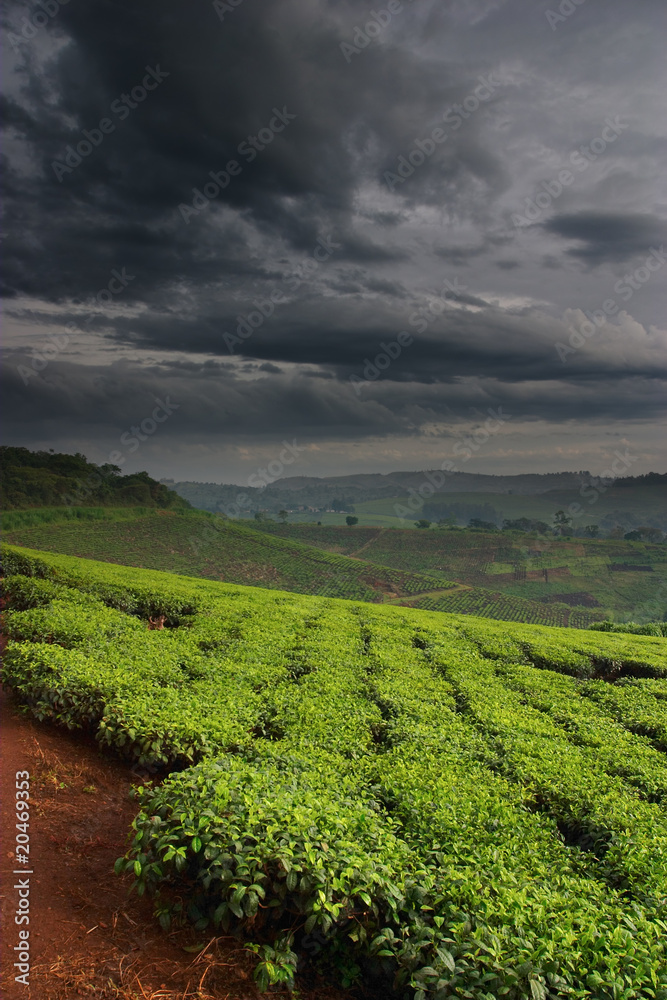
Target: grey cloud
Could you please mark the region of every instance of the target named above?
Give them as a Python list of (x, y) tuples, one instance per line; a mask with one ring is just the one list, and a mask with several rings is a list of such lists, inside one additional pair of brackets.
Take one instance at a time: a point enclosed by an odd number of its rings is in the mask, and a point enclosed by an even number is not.
[(574, 240), (584, 245), (568, 249), (567, 253), (594, 266), (607, 262), (622, 262), (635, 258), (638, 254), (648, 253), (652, 245), (658, 245), (667, 238), (667, 222), (648, 214), (630, 214), (596, 211), (582, 211), (574, 214), (557, 215), (544, 224), (544, 228), (549, 232), (568, 240)]
[[(659, 156), (665, 141), (659, 114), (662, 0), (588, 2), (552, 33), (540, 5), (527, 8), (523, 0), (422, 0), (405, 8), (388, 31), (346, 63), (339, 46), (368, 15), (367, 0), (258, 0), (241, 4), (221, 23), (210, 2), (185, 8), (178, 0), (88, 1), (64, 5), (39, 44), (22, 44), (2, 105), (8, 136), (1, 164), (5, 183), (2, 290), (8, 300), (7, 319), (26, 346), (10, 354), (6, 370), (8, 431), (26, 442), (85, 432), (101, 442), (139, 414), (152, 393), (169, 392), (183, 403), (164, 440), (265, 439), (275, 429), (320, 439), (417, 435), (423, 420), (461, 421), (468, 407), (501, 401), (533, 421), (608, 420), (611, 428), (656, 416), (666, 366), (658, 349), (624, 352), (612, 336), (596, 338), (564, 368), (554, 350), (566, 308), (597, 308), (612, 292), (602, 264), (621, 265), (665, 241)], [(607, 114), (625, 114), (632, 123), (622, 154), (620, 138), (525, 234), (508, 229), (507, 219), (578, 143), (595, 135)], [(382, 177), (490, 72), (498, 72), (503, 85), (392, 193)], [(69, 323), (81, 324), (83, 343), (24, 386), (14, 367), (30, 356), (30, 343)], [(404, 328), (415, 337), (384, 377), (366, 384), (359, 399), (347, 381)], [(115, 130), (59, 183), (51, 164), (109, 114)], [(110, 103), (140, 82), (146, 66), (160, 64), (170, 76), (122, 121)], [(230, 354), (223, 335), (278, 289), (284, 297), (268, 318)], [(241, 162), (242, 172), (186, 222), (179, 212), (232, 158)], [(251, 160), (240, 153), (238, 145), (267, 126), (277, 106), (297, 116)], [(646, 330), (662, 321), (656, 280), (631, 302), (631, 311)], [(136, 276), (110, 304), (95, 301), (116, 268)], [(411, 317), (439, 296), (449, 302), (423, 333)], [(460, 293), (442, 291), (449, 269), (464, 268)], [(339, 245), (328, 260), (316, 260), (317, 240), (332, 237)], [(9, 0), (4, 17), (15, 26), (26, 13), (20, 0)], [(91, 316), (64, 304), (78, 299)]]

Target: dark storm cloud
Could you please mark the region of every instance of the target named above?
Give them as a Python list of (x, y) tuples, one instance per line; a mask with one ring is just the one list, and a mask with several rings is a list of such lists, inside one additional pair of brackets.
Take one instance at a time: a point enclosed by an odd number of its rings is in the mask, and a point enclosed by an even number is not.
[(484, 245), (470, 248), (457, 246), (443, 247), (436, 248), (434, 252), (437, 256), (456, 266), (465, 266), (472, 260), (487, 252), (487, 248)]
[[(347, 68), (341, 60), (337, 25), (305, 14), (299, 3), (262, 1), (239, 9), (222, 26), (210, 4), (198, 12), (174, 1), (108, 5), (95, 1), (61, 9), (58, 23), (73, 39), (49, 64), (33, 67), (28, 100), (9, 101), (9, 119), (36, 156), (40, 171), (28, 175), (10, 166), (8, 182), (17, 198), (5, 221), (13, 266), (5, 276), (7, 292), (42, 293), (56, 298), (95, 286), (99, 272), (121, 261), (138, 268), (143, 258), (143, 296), (185, 268), (198, 281), (243, 270), (243, 248), (200, 225), (226, 206), (249, 213), (255, 225), (299, 250), (310, 250), (323, 228), (336, 224), (342, 236), (341, 256), (364, 262), (401, 260), (405, 253), (348, 231), (351, 200), (356, 178), (343, 138), (351, 122), (359, 122), (363, 136), (371, 126), (386, 133), (388, 145), (400, 146), (401, 136), (382, 97), (382, 85), (401, 91), (406, 117), (414, 116), (431, 82), (428, 69), (395, 52), (377, 52)], [(194, 188), (201, 188), (234, 157), (243, 170), (206, 209), (206, 217), (182, 222), (177, 206), (192, 203)], [(106, 116), (115, 128), (77, 167), (55, 176), (53, 163), (64, 163), (67, 146), (76, 144)], [(167, 78), (122, 120), (111, 110), (115, 101), (141, 83), (147, 66), (159, 66)], [(238, 154), (239, 144), (269, 124), (277, 107), (295, 116), (265, 149)], [(311, 38), (295, 58), (294, 41), (306, 27)], [(35, 243), (25, 243), (26, 227), (37, 237)], [(98, 234), (91, 254), (91, 229)], [(285, 202), (297, 200), (297, 212)]]
[[(11, 354), (6, 374), (9, 409), (25, 441), (86, 426), (102, 441), (145, 414), (153, 396), (168, 393), (180, 402), (168, 432), (194, 441), (217, 435), (263, 436), (270, 429), (322, 438), (414, 434), (425, 421), (456, 420), (472, 406), (502, 402), (529, 420), (653, 420), (657, 412), (665, 363), (644, 331), (632, 333), (633, 351), (601, 334), (564, 367), (555, 351), (565, 309), (600, 306), (611, 283), (594, 284), (603, 264), (627, 261), (665, 240), (658, 188), (643, 198), (660, 145), (650, 99), (661, 52), (656, 30), (662, 9), (656, 0), (634, 7), (623, 0), (588, 1), (553, 32), (542, 8), (516, 0), (431, 0), (407, 5), (381, 36), (346, 61), (340, 48), (370, 16), (367, 0), (246, 0), (221, 20), (210, 2), (190, 6), (179, 0), (88, 0), (64, 5), (39, 38), (19, 44), (18, 66), (2, 104), (6, 125), (3, 293), (11, 300), (7, 319), (40, 336), (71, 323), (86, 336), (26, 386), (16, 372), (30, 352)], [(581, 141), (597, 136), (606, 114), (622, 114), (627, 93), (634, 145), (614, 146), (530, 230), (536, 242), (526, 249), (506, 221)], [(361, 398), (348, 381), (404, 329), (415, 337), (383, 378), (365, 383)], [(71, 170), (53, 169), (105, 117), (115, 126)], [(261, 308), (266, 315), (251, 335), (229, 347), (242, 319)], [(200, 194), (232, 159), (241, 167), (216, 194)], [(141, 101), (131, 98), (151, 67), (164, 78)], [(106, 289), (117, 271), (133, 275), (109, 303)], [(21, 3), (10, 0), (5, 16), (15, 27), (26, 13)], [(657, 278), (631, 305), (648, 309), (653, 294)], [(434, 302), (446, 305), (421, 328), (418, 318)], [(437, 127), (447, 130), (447, 140), (431, 150), (429, 138)], [(460, 267), (463, 281), (455, 293), (442, 286)], [(474, 97), (485, 78), (489, 97)], [(576, 304), (568, 275), (578, 276)], [(386, 181), (405, 162), (400, 181)]]
[[(214, 366), (185, 373), (182, 366), (166, 363), (141, 369), (125, 363), (83, 367), (55, 361), (48, 371), (25, 388), (9, 365), (2, 376), (2, 392), (28, 437), (51, 418), (54, 432), (68, 438), (76, 434), (85, 420), (87, 434), (99, 445), (116, 447), (122, 433), (151, 415), (158, 399), (174, 410), (163, 430), (172, 442), (203, 441), (212, 436), (225, 441), (302, 434), (307, 426), (309, 440), (326, 441), (343, 436), (358, 441), (370, 435), (390, 438), (394, 434), (418, 435), (422, 423), (445, 420), (453, 425), (473, 412), (499, 406), (517, 420), (625, 420), (661, 418), (667, 409), (664, 380), (635, 376), (632, 386), (620, 378), (601, 378), (596, 374), (584, 375), (568, 385), (554, 381), (541, 384), (537, 407), (527, 396), (522, 379), (500, 380), (492, 376), (422, 385), (385, 379), (365, 384), (361, 392), (314, 372), (310, 375), (266, 373), (264, 377), (239, 382), (233, 372)], [(637, 395), (643, 400), (638, 411)]]
[(568, 249), (567, 253), (592, 265), (630, 260), (641, 254), (647, 254), (652, 246), (658, 247), (667, 237), (667, 224), (651, 215), (639, 214), (629, 214), (584, 211), (573, 214), (557, 215), (543, 225), (546, 230), (568, 240), (575, 240), (584, 245)]

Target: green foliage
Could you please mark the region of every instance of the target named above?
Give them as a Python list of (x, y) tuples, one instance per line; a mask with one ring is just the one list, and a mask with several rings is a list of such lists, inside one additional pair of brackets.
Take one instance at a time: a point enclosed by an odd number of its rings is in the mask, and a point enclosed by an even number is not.
[[(534, 519), (524, 517), (516, 519), (505, 519), (503, 522), (503, 530), (527, 532), (535, 532), (542, 535), (546, 534), (551, 530), (548, 524), (538, 519)], [(561, 510), (558, 514), (565, 516)]]
[(659, 622), (648, 622), (643, 624), (639, 624), (632, 622), (620, 623), (616, 623), (609, 621), (604, 621), (590, 625), (590, 629), (607, 632), (617, 632), (640, 635), (646, 635), (667, 637), (667, 621)]
[(109, 464), (98, 466), (90, 462), (80, 453), (73, 455), (40, 451), (32, 452), (25, 448), (4, 446), (0, 450), (0, 504), (4, 510), (41, 507), (56, 505), (81, 506), (92, 498), (96, 504), (117, 506), (142, 504), (148, 507), (171, 508), (189, 508), (189, 503), (143, 472), (122, 476), (120, 467)]
[[(631, 617), (640, 622), (667, 617), (667, 550), (664, 544), (606, 539), (555, 537), (545, 523), (548, 536), (527, 533), (529, 527), (540, 528), (536, 521), (516, 519), (513, 531), (485, 531), (479, 528), (440, 531), (396, 530), (358, 526), (353, 533), (342, 527), (302, 524), (276, 525), (263, 529), (286, 540), (298, 541), (341, 554), (359, 554), (371, 562), (402, 570), (429, 574), (438, 580), (459, 581), (474, 592), (444, 595), (442, 605), (433, 594), (433, 603), (421, 605), (434, 610), (546, 624), (585, 628), (597, 619)], [(612, 570), (620, 561), (627, 567), (623, 574)], [(637, 564), (652, 569), (650, 574), (632, 568)]]
[(345, 519), (348, 527), (355, 526), (358, 522), (358, 517), (351, 515), (347, 515)]
[(497, 526), (494, 522), (482, 520), (483, 519), (472, 517), (468, 523), (468, 527), (473, 530), (480, 530), (493, 532), (497, 530)]
[[(306, 544), (284, 540), (271, 534), (208, 513), (189, 511), (116, 511), (106, 508), (104, 517), (81, 522), (63, 518), (48, 524), (34, 523), (7, 531), (7, 539), (38, 549), (53, 549), (73, 555), (104, 559), (119, 563), (287, 590), (370, 601), (382, 601), (386, 595), (408, 597), (451, 586), (450, 582), (424, 574), (392, 568), (315, 550)], [(278, 528), (276, 522), (252, 522)]]
[(24, 576), (17, 573), (6, 578), (3, 582), (3, 595), (7, 607), (22, 611), (33, 608), (46, 606), (61, 593), (62, 587), (55, 583), (38, 577)]
[[(200, 931), (242, 933), (257, 961), (257, 987), (289, 986), (309, 936), (348, 986), (365, 970), (389, 994), (428, 1000), (667, 999), (667, 650), (662, 637), (558, 629), (247, 588), (8, 547), (3, 554), (9, 608), (4, 682), (35, 716), (93, 732), (101, 744), (143, 764), (173, 771), (160, 784), (139, 787), (132, 845), (115, 869), (132, 873), (138, 891), (153, 894), (163, 927), (185, 916)], [(162, 609), (170, 627), (148, 630), (150, 609)]]

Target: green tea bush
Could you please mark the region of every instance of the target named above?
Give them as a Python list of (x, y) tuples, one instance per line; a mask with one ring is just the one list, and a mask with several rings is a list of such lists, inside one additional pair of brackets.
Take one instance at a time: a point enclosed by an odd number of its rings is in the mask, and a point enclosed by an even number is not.
[[(557, 629), (239, 587), (10, 548), (4, 560), (16, 573), (5, 581), (16, 606), (8, 611), (4, 682), (35, 717), (91, 731), (103, 747), (168, 774), (163, 783), (139, 788), (133, 844), (116, 869), (134, 873), (137, 891), (152, 893), (162, 926), (187, 917), (200, 930), (242, 932), (259, 958), (255, 978), (261, 989), (290, 983), (310, 936), (317, 935), (322, 958), (349, 983), (364, 969), (384, 985), (386, 995), (417, 1000), (565, 1000), (667, 1000), (667, 651), (661, 637)], [(148, 618), (159, 612), (171, 628), (148, 629)]]
[(61, 593), (62, 587), (52, 581), (35, 577), (17, 574), (7, 577), (3, 582), (3, 593), (6, 608), (22, 611), (31, 608), (46, 606)]
[(643, 624), (638, 624), (633, 622), (621, 623), (617, 623), (610, 621), (606, 621), (590, 625), (589, 628), (596, 631), (623, 633), (663, 637), (667, 637), (667, 622), (651, 622)]

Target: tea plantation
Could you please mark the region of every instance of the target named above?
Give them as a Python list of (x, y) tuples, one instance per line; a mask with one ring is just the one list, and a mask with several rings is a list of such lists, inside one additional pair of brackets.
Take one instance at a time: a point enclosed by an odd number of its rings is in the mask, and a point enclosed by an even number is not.
[(7, 512), (1, 518), (6, 540), (19, 545), (129, 565), (284, 590), (369, 601), (380, 601), (387, 597), (408, 596), (451, 587), (452, 583), (425, 574), (382, 566), (317, 550), (306, 544), (270, 536), (245, 525), (200, 511), (157, 511), (146, 508), (53, 508)]
[[(550, 628), (237, 586), (8, 547), (3, 551), (8, 635), (4, 682), (35, 717), (94, 732), (101, 745), (155, 770), (156, 780), (140, 788), (131, 848), (116, 868), (133, 872), (138, 890), (154, 893), (161, 924), (186, 916), (209, 935), (221, 928), (241, 931), (258, 955), (258, 985), (290, 981), (298, 960), (314, 955), (349, 984), (359, 977), (393, 995), (417, 1000), (590, 998), (594, 1000), (667, 999), (667, 648), (664, 637)], [(164, 629), (147, 628), (162, 615)]]
[[(405, 530), (356, 526), (352, 527), (265, 522), (256, 526), (259, 530), (293, 542), (297, 540), (338, 554), (355, 555), (371, 562), (407, 571), (415, 570), (448, 580), (458, 581), (476, 589), (476, 594), (466, 599), (465, 606), (437, 605), (440, 610), (462, 612), (469, 607), (475, 615), (584, 627), (597, 617), (641, 621), (661, 620), (667, 612), (667, 545), (614, 539), (557, 538), (512, 531), (492, 532), (461, 530)], [(503, 605), (483, 600), (487, 591), (502, 592)], [(570, 617), (565, 613), (568, 606), (576, 610)], [(548, 604), (557, 605), (549, 613)]]
[[(585, 628), (605, 615), (596, 609), (572, 608), (565, 603), (548, 603), (493, 592), (483, 588), (461, 588), (433, 570), (424, 573), (322, 550), (304, 542), (281, 537), (269, 531), (198, 511), (157, 511), (146, 508), (57, 508), (7, 512), (1, 517), (7, 543), (140, 567), (295, 592), (376, 602), (384, 601), (410, 603), (424, 597), (425, 603), (419, 607), (501, 619)], [(414, 536), (417, 532), (390, 532), (399, 536)], [(352, 529), (352, 544), (359, 545)]]

